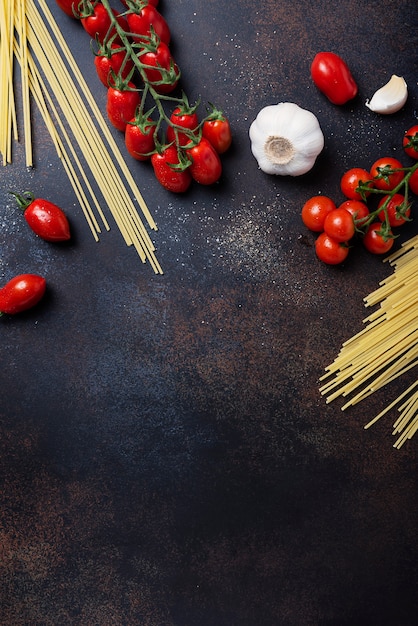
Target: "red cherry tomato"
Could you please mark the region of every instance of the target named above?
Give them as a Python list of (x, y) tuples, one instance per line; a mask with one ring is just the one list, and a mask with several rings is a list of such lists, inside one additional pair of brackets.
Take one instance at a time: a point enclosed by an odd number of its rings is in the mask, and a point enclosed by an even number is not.
[(354, 236), (355, 232), (355, 226), (351, 213), (343, 208), (337, 208), (327, 214), (324, 221), (324, 231), (333, 239), (339, 242), (346, 242)]
[(391, 197), (388, 195), (383, 197), (378, 204), (378, 208), (382, 208), (387, 201), (386, 210), (382, 209), (378, 214), (379, 219), (383, 222), (386, 220), (386, 216), (391, 227), (398, 227), (403, 225), (409, 219), (411, 211), (410, 205), (405, 202), (405, 197), (401, 194), (395, 194)]
[(150, 118), (137, 117), (133, 119), (126, 125), (125, 134), (125, 145), (130, 155), (137, 160), (144, 161), (151, 159), (151, 154), (155, 148), (155, 142), (154, 133), (156, 125), (154, 121)]
[(104, 46), (100, 48), (94, 59), (95, 68), (99, 78), (105, 87), (109, 87), (113, 76), (118, 77), (122, 80), (126, 80), (133, 69), (134, 65), (133, 61), (128, 56), (125, 60), (126, 55), (125, 51), (122, 50), (118, 44), (113, 44), (110, 46)]
[[(91, 38), (96, 39), (101, 43), (108, 34), (113, 35), (115, 31), (108, 33), (111, 26), (111, 20), (105, 7), (99, 2), (92, 8), (93, 12), (81, 18), (82, 25)], [(129, 26), (127, 20), (114, 9), (111, 9), (118, 22), (125, 32), (129, 32)]]
[(309, 198), (302, 207), (301, 217), (304, 224), (308, 229), (314, 232), (322, 232), (324, 229), (324, 222), (326, 217), (329, 212), (336, 209), (336, 206), (333, 200), (326, 196), (319, 195)]
[(107, 100), (106, 109), (109, 120), (115, 128), (121, 131), (125, 131), (127, 123), (135, 117), (137, 107), (139, 106), (141, 101), (139, 92), (136, 90), (136, 86), (131, 82), (128, 82), (128, 84), (120, 87), (109, 87), (107, 94)]
[(208, 139), (217, 152), (219, 154), (223, 154), (230, 148), (232, 141), (232, 135), (229, 120), (223, 115), (221, 111), (214, 109), (208, 118), (204, 122), (202, 128), (202, 133), (205, 138)]
[(187, 191), (192, 181), (192, 177), (189, 168), (181, 169), (179, 162), (179, 157), (177, 149), (174, 145), (171, 145), (159, 152), (154, 153), (151, 157), (151, 163), (153, 167), (155, 175), (157, 179), (163, 187), (172, 192), (177, 193), (183, 193)]
[(358, 91), (357, 85), (347, 65), (343, 59), (333, 52), (320, 52), (315, 56), (311, 66), (311, 76), (315, 85), (333, 104), (342, 105), (356, 96)]
[(389, 252), (393, 245), (394, 241), (392, 233), (390, 230), (385, 234), (382, 230), (382, 222), (373, 222), (369, 227), (363, 239), (364, 245), (368, 251), (374, 254), (385, 254)]
[(196, 182), (205, 185), (211, 185), (218, 181), (222, 173), (222, 166), (220, 158), (218, 154), (209, 141), (203, 136), (199, 142), (191, 148), (186, 149), (186, 153), (191, 160), (190, 171), (193, 178)]
[(149, 3), (145, 5), (140, 5), (136, 11), (127, 14), (127, 21), (129, 25), (129, 32), (133, 34), (133, 40), (140, 43), (147, 40), (151, 35), (151, 27), (159, 39), (166, 44), (169, 45), (171, 37), (170, 29), (166, 21), (159, 11)]
[(42, 298), (46, 290), (46, 280), (41, 276), (34, 274), (21, 274), (13, 278), (0, 289), (0, 314), (8, 314), (13, 315), (19, 313), (35, 306)]
[(146, 79), (159, 94), (167, 94), (172, 92), (176, 88), (180, 75), (179, 69), (176, 64), (167, 45), (163, 41), (154, 46), (148, 45), (139, 55), (139, 59), (144, 65), (149, 66), (143, 69)]
[(416, 195), (418, 195), (418, 170), (415, 170), (410, 177), (408, 182), (410, 190)]
[(414, 125), (406, 131), (403, 140), (403, 146), (406, 154), (414, 159), (418, 159), (418, 125)]
[(24, 212), (24, 218), (34, 233), (46, 241), (53, 242), (60, 242), (69, 240), (71, 236), (69, 222), (63, 210), (55, 204), (47, 200), (40, 198), (35, 198), (32, 193), (28, 192), (22, 195), (13, 193), (19, 206)]
[(392, 157), (382, 157), (375, 161), (370, 170), (370, 174), (373, 179), (373, 184), (375, 188), (385, 191), (391, 191), (404, 179), (404, 172), (395, 170), (400, 170), (404, 167), (399, 160)]
[(338, 207), (344, 209), (352, 215), (354, 222), (355, 226), (361, 226), (368, 218), (370, 212), (367, 206), (364, 202), (357, 200), (347, 200)]
[[(366, 169), (355, 167), (357, 168), (352, 168), (344, 173), (340, 183), (342, 193), (349, 199), (360, 200), (364, 199), (362, 195), (357, 189), (361, 183), (365, 184), (369, 183), (369, 187), (373, 186), (370, 174)], [(371, 193), (366, 190), (362, 192), (365, 198)]]
[(318, 258), (326, 264), (335, 265), (339, 264), (345, 261), (349, 252), (349, 248), (347, 244), (337, 241), (324, 232), (317, 237), (315, 244), (315, 251)]
[[(168, 142), (176, 142), (178, 145), (183, 147), (190, 143), (194, 136), (197, 136), (199, 121), (198, 116), (195, 110), (195, 107), (188, 107), (186, 103), (185, 105), (176, 107), (170, 117), (170, 121), (175, 127), (169, 125), (167, 129), (167, 138)], [(176, 127), (180, 127), (190, 132), (183, 132)]]

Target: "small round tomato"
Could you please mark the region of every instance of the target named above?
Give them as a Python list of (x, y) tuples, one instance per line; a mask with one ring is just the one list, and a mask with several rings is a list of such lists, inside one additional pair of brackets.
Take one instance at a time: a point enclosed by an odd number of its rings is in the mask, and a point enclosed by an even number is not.
[(0, 314), (8, 314), (13, 315), (19, 313), (35, 306), (43, 297), (46, 290), (46, 279), (36, 274), (21, 274), (13, 278), (0, 289)]
[(337, 241), (324, 232), (317, 237), (315, 244), (315, 251), (318, 258), (326, 264), (337, 265), (345, 261), (349, 252), (349, 248), (347, 244)]
[(357, 167), (347, 170), (342, 176), (340, 184), (342, 192), (348, 199), (361, 200), (367, 197), (371, 193), (365, 189), (361, 192), (358, 190), (360, 183), (369, 187), (373, 187), (373, 183), (369, 172), (362, 168)]
[(404, 172), (402, 171), (403, 165), (399, 160), (392, 157), (382, 157), (375, 161), (370, 170), (370, 175), (373, 179), (373, 186), (379, 190), (390, 191), (397, 187), (404, 177)]
[[(383, 222), (387, 219), (391, 227), (398, 227), (403, 225), (410, 217), (411, 208), (409, 204), (405, 202), (405, 197), (401, 194), (395, 194), (391, 197), (388, 195), (383, 197), (378, 204), (378, 209), (382, 207), (382, 209), (378, 214), (379, 219)], [(386, 212), (383, 207), (386, 203)]]
[(163, 187), (172, 192), (177, 193), (182, 193), (186, 192), (192, 182), (192, 177), (190, 172), (190, 168), (182, 166), (179, 161), (179, 154), (177, 148), (173, 144), (159, 151), (154, 153), (151, 157), (151, 163), (153, 167), (155, 175), (157, 179)]
[(350, 212), (343, 208), (337, 208), (330, 212), (329, 212), (324, 221), (324, 231), (333, 239), (339, 242), (345, 242), (351, 239), (355, 233), (355, 227), (353, 218)]
[(218, 181), (222, 173), (222, 166), (220, 158), (218, 154), (209, 141), (203, 136), (199, 142), (191, 148), (186, 148), (186, 153), (191, 160), (190, 172), (194, 180), (199, 183), (205, 185), (211, 185)]
[(403, 146), (406, 154), (412, 158), (418, 159), (418, 125), (414, 125), (406, 131), (403, 140)]
[(140, 95), (136, 88), (135, 84), (128, 82), (129, 83), (119, 86), (109, 87), (107, 94), (107, 100), (106, 109), (109, 120), (115, 128), (121, 131), (125, 131), (127, 123), (135, 117), (136, 110), (141, 101)]
[(319, 195), (309, 198), (302, 207), (301, 217), (304, 224), (308, 229), (314, 232), (320, 232), (324, 230), (324, 222), (326, 217), (329, 212), (336, 209), (336, 206), (333, 200), (326, 196)]
[[(167, 138), (168, 142), (176, 142), (177, 145), (183, 147), (190, 143), (197, 134), (199, 123), (199, 119), (194, 106), (190, 107), (185, 101), (182, 105), (176, 107), (169, 118), (171, 123), (167, 128)], [(185, 133), (181, 131), (180, 128), (184, 129)]]
[(365, 203), (359, 200), (346, 200), (338, 207), (346, 210), (352, 215), (354, 222), (355, 226), (360, 226), (366, 222), (370, 213), (369, 209)]
[(221, 112), (214, 108), (209, 117), (205, 119), (202, 128), (202, 133), (205, 138), (209, 140), (217, 152), (219, 154), (223, 154), (230, 148), (232, 141), (232, 135), (229, 121)]
[(358, 91), (357, 85), (345, 61), (339, 56), (332, 52), (320, 52), (315, 57), (311, 65), (311, 76), (315, 85), (333, 104), (342, 105), (356, 96)]
[(411, 175), (408, 182), (410, 190), (416, 195), (418, 195), (418, 169), (411, 174)]
[(393, 235), (390, 229), (385, 232), (382, 228), (382, 222), (372, 222), (363, 238), (364, 245), (368, 251), (374, 254), (385, 254), (389, 252), (392, 247), (394, 242)]

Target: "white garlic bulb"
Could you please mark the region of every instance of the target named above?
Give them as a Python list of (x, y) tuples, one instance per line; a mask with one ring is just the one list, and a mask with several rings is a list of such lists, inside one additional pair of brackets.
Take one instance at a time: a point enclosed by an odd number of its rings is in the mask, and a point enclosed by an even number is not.
[(392, 75), (392, 76), (388, 83), (376, 91), (371, 100), (365, 103), (368, 108), (374, 112), (382, 114), (390, 114), (398, 111), (405, 105), (408, 95), (407, 85), (403, 77)]
[(312, 168), (317, 157), (324, 147), (324, 137), (317, 118), (313, 113), (300, 107), (296, 103), (284, 102), (274, 105), (269, 105), (260, 110), (257, 116), (250, 126), (249, 133), (252, 153), (258, 162), (260, 169), (269, 174), (297, 176), (304, 174)]

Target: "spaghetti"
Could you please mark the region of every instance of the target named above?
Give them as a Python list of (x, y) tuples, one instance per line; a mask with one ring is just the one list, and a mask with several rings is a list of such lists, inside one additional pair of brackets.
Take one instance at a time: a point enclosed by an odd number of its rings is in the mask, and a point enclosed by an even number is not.
[[(357, 403), (414, 368), (418, 362), (418, 235), (407, 242), (387, 259), (394, 269), (393, 274), (380, 283), (379, 288), (365, 298), (365, 306), (381, 305), (363, 321), (367, 324), (364, 329), (344, 343), (334, 362), (326, 368), (326, 373), (321, 377), (321, 381), (327, 380), (320, 388), (321, 395), (327, 396), (327, 403), (341, 396), (350, 398), (342, 407), (342, 411)], [(393, 434), (399, 436), (393, 447), (399, 448), (418, 431), (418, 379), (364, 427), (368, 428), (397, 405), (400, 415), (394, 424)]]

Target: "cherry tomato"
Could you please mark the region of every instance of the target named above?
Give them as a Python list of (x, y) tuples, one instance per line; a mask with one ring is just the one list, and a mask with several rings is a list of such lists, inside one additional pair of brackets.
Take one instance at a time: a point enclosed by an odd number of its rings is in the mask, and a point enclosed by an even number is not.
[(212, 113), (205, 120), (202, 127), (202, 133), (205, 138), (208, 139), (218, 153), (219, 154), (223, 154), (230, 148), (232, 141), (232, 135), (229, 120), (224, 116), (222, 112), (214, 108), (213, 107)]
[(76, 18), (77, 16), (77, 9), (79, 2), (79, 0), (56, 0), (56, 3), (62, 11), (72, 18)]
[(94, 61), (96, 71), (100, 80), (106, 88), (110, 86), (113, 75), (120, 78), (120, 79), (125, 80), (133, 70), (134, 64), (130, 57), (125, 58), (127, 53), (117, 44), (113, 44), (110, 46), (102, 46), (96, 55)]
[[(97, 39), (101, 44), (107, 35), (113, 36), (114, 32), (114, 28), (109, 34), (109, 30), (111, 26), (111, 20), (105, 7), (99, 2), (93, 8), (93, 12), (82, 17), (81, 18), (81, 22), (85, 30), (90, 36), (92, 39)], [(114, 9), (112, 11), (117, 20), (117, 21), (124, 31), (129, 31), (129, 26), (127, 20)]]
[(46, 241), (53, 242), (59, 242), (69, 240), (71, 236), (69, 222), (63, 210), (55, 204), (47, 200), (40, 198), (35, 198), (31, 191), (24, 194), (19, 194), (13, 193), (19, 206), (24, 212), (24, 218), (34, 233)]
[(408, 182), (410, 190), (416, 195), (418, 195), (418, 170), (415, 170), (410, 177)]
[(339, 242), (345, 242), (351, 239), (355, 233), (355, 226), (351, 213), (342, 208), (337, 208), (327, 214), (324, 221), (324, 231), (333, 239)]
[(0, 314), (8, 314), (13, 315), (19, 313), (35, 306), (43, 297), (46, 290), (46, 280), (41, 276), (34, 274), (21, 274), (13, 278), (0, 289)]
[(126, 125), (125, 134), (125, 145), (130, 155), (137, 160), (144, 161), (151, 159), (151, 154), (155, 148), (154, 132), (156, 127), (155, 122), (150, 118), (138, 117), (133, 119)]
[(347, 244), (337, 241), (324, 232), (317, 237), (315, 244), (315, 251), (318, 258), (326, 264), (335, 265), (339, 264), (345, 261), (349, 252), (349, 248)]
[(361, 226), (367, 220), (370, 213), (368, 207), (364, 202), (357, 200), (347, 200), (338, 207), (346, 210), (352, 215), (355, 225)]
[(406, 132), (403, 139), (403, 146), (406, 154), (414, 159), (418, 159), (418, 125), (415, 125), (410, 128)]
[(196, 137), (199, 123), (199, 119), (194, 107), (188, 107), (186, 103), (185, 106), (180, 106), (176, 107), (170, 117), (170, 120), (173, 125), (186, 129), (189, 133), (180, 131), (169, 124), (167, 131), (167, 140), (171, 142), (175, 141), (178, 145), (183, 147), (190, 143), (194, 134)]
[(196, 182), (205, 185), (211, 185), (218, 181), (222, 173), (222, 166), (220, 158), (218, 154), (209, 141), (203, 136), (199, 142), (191, 148), (186, 148), (186, 153), (191, 160), (190, 171), (193, 178)]
[(374, 162), (370, 170), (370, 174), (373, 179), (373, 184), (375, 188), (385, 191), (391, 191), (404, 179), (404, 171), (393, 171), (396, 170), (400, 170), (404, 167), (399, 160), (392, 157), (383, 157)]
[(179, 193), (184, 193), (189, 187), (192, 181), (192, 177), (189, 168), (181, 169), (179, 162), (179, 157), (177, 149), (173, 144), (158, 152), (155, 152), (151, 157), (151, 162), (157, 179), (163, 187), (172, 192)]
[(368, 251), (374, 254), (385, 254), (392, 248), (394, 241), (392, 233), (390, 229), (386, 234), (382, 231), (382, 222), (373, 222), (369, 227), (363, 239), (363, 243)]
[(140, 43), (146, 41), (151, 35), (151, 27), (159, 39), (166, 44), (169, 45), (171, 37), (170, 29), (166, 21), (159, 11), (155, 7), (150, 4), (140, 5), (135, 12), (131, 12), (127, 14), (127, 21), (129, 25), (129, 31), (132, 35), (133, 40)]
[(315, 85), (333, 104), (342, 105), (356, 96), (358, 91), (357, 85), (345, 61), (339, 56), (332, 52), (320, 52), (315, 56), (311, 66), (311, 76)]
[(136, 110), (141, 101), (139, 92), (136, 90), (136, 86), (131, 82), (127, 82), (129, 84), (118, 87), (109, 87), (107, 94), (107, 100), (106, 109), (109, 120), (115, 128), (121, 131), (125, 131), (127, 123), (135, 117)]
[(336, 209), (336, 206), (333, 200), (326, 196), (319, 195), (309, 198), (302, 207), (301, 217), (304, 224), (308, 229), (314, 232), (322, 232), (324, 229), (324, 222), (326, 217), (329, 212)]
[(357, 189), (362, 182), (364, 184), (369, 183), (369, 187), (373, 187), (373, 183), (369, 172), (362, 168), (355, 167), (345, 172), (342, 177), (340, 183), (342, 192), (347, 198), (357, 200), (362, 200), (364, 195), (365, 198), (371, 193), (367, 190), (363, 191), (363, 195)]
[[(387, 218), (391, 227), (398, 227), (403, 225), (410, 218), (411, 206), (405, 203), (405, 197), (401, 194), (395, 194), (391, 197), (388, 195), (383, 197), (378, 204), (378, 209), (382, 207), (388, 201), (386, 208)], [(379, 219), (383, 222), (386, 220), (386, 214), (383, 208), (378, 214)]]
[(139, 60), (145, 65), (151, 67), (144, 67), (143, 70), (147, 80), (159, 94), (167, 94), (173, 91), (176, 87), (180, 77), (180, 73), (168, 47), (163, 41), (152, 46), (148, 45), (139, 55)]

